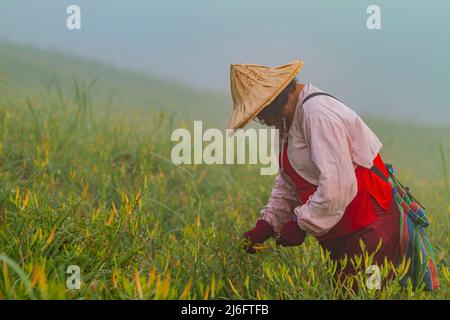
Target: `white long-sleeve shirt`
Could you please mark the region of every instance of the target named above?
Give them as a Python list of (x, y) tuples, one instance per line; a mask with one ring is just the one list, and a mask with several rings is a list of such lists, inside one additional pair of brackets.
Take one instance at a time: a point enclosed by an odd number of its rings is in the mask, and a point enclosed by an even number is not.
[(311, 183), (318, 186), (314, 194), (310, 196), (305, 204), (300, 201), (297, 188), (290, 178), (280, 170), (276, 178), (269, 201), (261, 211), (261, 218), (270, 223), (278, 234), (283, 225), (296, 214), (300, 228), (316, 236), (322, 236), (338, 223), (345, 211), (347, 206), (357, 194), (357, 182), (355, 174), (355, 169), (358, 165), (367, 168), (372, 167), (373, 161), (383, 145), (373, 132), (355, 112), (339, 101), (331, 97), (321, 95), (312, 98), (302, 105), (303, 99), (311, 93), (322, 91), (307, 82), (299, 95), (297, 106), (291, 126), (288, 133), (287, 156), (292, 167), (302, 178)]

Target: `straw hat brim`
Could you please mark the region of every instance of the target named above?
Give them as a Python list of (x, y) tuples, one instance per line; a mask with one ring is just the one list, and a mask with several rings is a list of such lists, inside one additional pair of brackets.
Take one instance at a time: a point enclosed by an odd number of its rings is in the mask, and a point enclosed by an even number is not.
[(266, 107), (275, 100), (278, 96), (296, 76), (300, 72), (304, 65), (303, 61), (297, 60), (292, 62), (287, 65), (293, 65), (292, 69), (290, 73), (278, 87), (275, 88), (268, 98), (261, 102), (259, 106), (246, 115), (242, 116), (240, 120), (236, 121), (233, 117), (235, 110), (233, 112), (229, 122), (228, 129), (236, 130), (242, 128), (248, 124), (252, 120)]

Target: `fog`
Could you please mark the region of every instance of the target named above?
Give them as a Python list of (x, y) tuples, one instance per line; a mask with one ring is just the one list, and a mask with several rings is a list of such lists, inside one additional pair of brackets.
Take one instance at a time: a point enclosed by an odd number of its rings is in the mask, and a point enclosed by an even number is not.
[[(317, 1), (284, 0), (280, 1), (252, 0), (198, 0), (180, 1), (146, 0), (0, 0), (0, 38), (46, 48), (51, 48), (108, 62), (116, 65), (183, 82), (192, 86), (229, 92), (229, 63), (251, 63), (271, 65), (282, 65), (294, 59), (305, 60), (305, 67), (298, 77), (301, 82), (309, 82), (345, 101), (350, 107), (365, 114), (420, 122), (450, 124), (450, 1), (421, 1)], [(67, 30), (66, 25), (66, 9), (71, 3), (81, 7), (81, 30)], [(369, 30), (366, 25), (367, 16), (366, 9), (373, 3), (381, 8), (381, 30)]]

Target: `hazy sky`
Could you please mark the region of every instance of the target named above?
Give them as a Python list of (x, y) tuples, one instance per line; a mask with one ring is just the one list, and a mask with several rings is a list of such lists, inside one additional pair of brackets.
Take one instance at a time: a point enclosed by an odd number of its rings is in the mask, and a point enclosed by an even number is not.
[[(43, 47), (49, 47), (106, 61), (171, 79), (176, 79), (194, 86), (229, 91), (229, 63), (252, 63), (272, 65), (284, 64), (294, 59), (305, 60), (305, 67), (298, 77), (300, 81), (307, 81), (337, 96), (355, 110), (370, 114), (450, 123), (450, 1), (444, 0), (409, 1), (321, 0), (302, 1), (298, 0), (173, 0), (0, 0), (0, 37)], [(66, 9), (71, 3), (81, 6), (81, 30), (68, 30), (65, 23), (67, 16)], [(370, 30), (366, 27), (367, 7), (376, 3), (381, 9), (381, 30)]]

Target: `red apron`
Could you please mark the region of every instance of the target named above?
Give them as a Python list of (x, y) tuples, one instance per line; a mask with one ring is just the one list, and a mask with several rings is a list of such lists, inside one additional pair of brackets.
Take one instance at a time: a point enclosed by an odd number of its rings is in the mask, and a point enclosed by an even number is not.
[[(371, 170), (360, 166), (355, 169), (358, 188), (357, 194), (347, 207), (341, 220), (326, 234), (317, 238), (322, 246), (330, 251), (331, 258), (336, 259), (342, 258), (346, 255), (351, 256), (360, 252), (359, 239), (363, 239), (368, 251), (374, 251), (380, 239), (384, 239), (381, 250), (375, 255), (375, 262), (382, 262), (386, 256), (396, 264), (399, 256), (399, 221), (400, 213), (393, 198), (390, 184), (384, 181)], [(287, 156), (287, 143), (284, 149), (282, 164), (282, 171), (289, 176), (299, 190), (299, 199), (305, 204), (308, 199), (316, 190), (317, 186), (303, 179), (292, 167)], [(379, 154), (374, 159), (373, 164), (377, 167), (388, 177), (388, 172)]]

